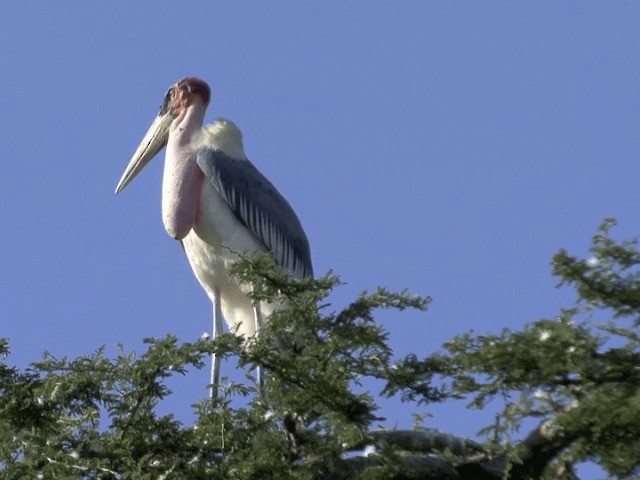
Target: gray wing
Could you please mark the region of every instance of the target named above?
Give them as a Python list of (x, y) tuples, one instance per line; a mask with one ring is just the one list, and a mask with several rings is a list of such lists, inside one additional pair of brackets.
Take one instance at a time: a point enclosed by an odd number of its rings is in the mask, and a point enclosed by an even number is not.
[(198, 152), (197, 162), (207, 178), (226, 201), (238, 219), (255, 234), (275, 257), (276, 262), (292, 275), (298, 278), (314, 276), (308, 240), (299, 220), (292, 208), (287, 201), (270, 182), (249, 160), (232, 158), (218, 150), (206, 149)]

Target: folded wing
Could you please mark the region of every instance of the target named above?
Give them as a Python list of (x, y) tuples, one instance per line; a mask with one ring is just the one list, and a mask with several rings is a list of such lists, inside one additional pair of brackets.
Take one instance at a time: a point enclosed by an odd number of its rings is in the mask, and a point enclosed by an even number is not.
[(313, 273), (309, 242), (298, 218), (290, 205), (267, 178), (263, 176), (249, 160), (231, 158), (220, 150), (204, 149), (198, 153), (197, 162), (207, 178), (221, 195), (239, 220), (257, 237), (274, 256), (277, 264), (283, 267), (288, 273), (297, 278), (312, 277)]

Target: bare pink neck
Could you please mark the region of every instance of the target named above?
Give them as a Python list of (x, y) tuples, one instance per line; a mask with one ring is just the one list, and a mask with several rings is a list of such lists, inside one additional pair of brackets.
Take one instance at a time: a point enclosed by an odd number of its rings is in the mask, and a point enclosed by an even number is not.
[(197, 99), (186, 111), (183, 118), (178, 125), (172, 126), (167, 145), (163, 177), (162, 198), (162, 215), (164, 227), (170, 236), (177, 239), (183, 239), (193, 227), (197, 218), (203, 180), (203, 175), (196, 162), (197, 152), (192, 149), (191, 142), (194, 134), (199, 131), (202, 126), (206, 105)]

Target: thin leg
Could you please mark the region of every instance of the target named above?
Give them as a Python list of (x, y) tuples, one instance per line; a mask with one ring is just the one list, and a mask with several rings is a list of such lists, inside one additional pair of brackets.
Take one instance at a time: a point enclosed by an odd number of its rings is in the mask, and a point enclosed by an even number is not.
[[(264, 324), (264, 321), (259, 303), (254, 306), (254, 316), (256, 336), (258, 336)], [(261, 371), (261, 367), (258, 365), (256, 369), (256, 376), (258, 385), (261, 390), (263, 385)]]
[[(213, 321), (213, 330), (212, 339), (215, 340), (218, 335), (222, 332), (222, 314), (220, 298), (220, 294), (218, 289), (214, 289)], [(220, 377), (220, 362), (215, 353), (213, 353), (212, 356), (210, 383), (210, 398), (217, 397), (217, 393)]]

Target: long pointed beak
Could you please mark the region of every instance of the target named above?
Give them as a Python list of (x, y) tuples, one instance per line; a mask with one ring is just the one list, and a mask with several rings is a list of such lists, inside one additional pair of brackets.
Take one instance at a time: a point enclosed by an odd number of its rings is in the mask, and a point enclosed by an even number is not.
[(166, 112), (158, 115), (148, 130), (139, 146), (137, 148), (115, 189), (116, 194), (123, 190), (137, 175), (166, 145), (168, 140), (170, 128), (173, 118), (170, 112)]

